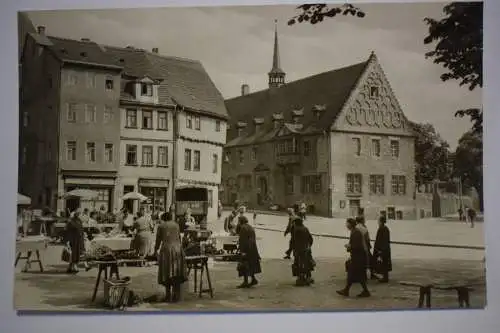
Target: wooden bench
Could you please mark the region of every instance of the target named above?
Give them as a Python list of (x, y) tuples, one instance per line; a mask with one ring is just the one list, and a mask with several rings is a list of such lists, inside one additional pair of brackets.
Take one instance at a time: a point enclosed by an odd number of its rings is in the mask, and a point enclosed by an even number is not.
[(432, 289), (439, 290), (447, 291), (454, 290), (457, 292), (457, 296), (458, 304), (460, 308), (470, 308), (470, 292), (475, 290), (472, 288), (478, 284), (464, 283), (452, 283), (448, 284), (432, 283), (425, 283), (413, 282), (401, 281), (400, 284), (404, 286), (418, 287), (419, 291), (418, 308), (424, 308), (424, 304), (426, 308), (431, 308), (431, 304)]
[(105, 280), (112, 277), (113, 273), (117, 279), (120, 279), (119, 268), (121, 265), (129, 263), (140, 263), (144, 262), (144, 259), (118, 259), (120, 260), (106, 261), (93, 261), (89, 263), (98, 266), (98, 272), (92, 297), (92, 302), (94, 302), (96, 298), (101, 279)]
[[(32, 237), (28, 237), (21, 239), (16, 242), (16, 251), (17, 253), (14, 266), (17, 267), (19, 260), (26, 260), (24, 267), (21, 272), (27, 272), (31, 267), (31, 263), (38, 263), (39, 268), (40, 272), (44, 273), (43, 265), (40, 253), (40, 250), (44, 250), (48, 246), (47, 239), (38, 237)], [(36, 259), (32, 259), (33, 252), (36, 256)], [(24, 257), (23, 254), (27, 254)]]
[[(194, 290), (195, 294), (198, 291), (200, 299), (203, 293), (207, 293), (210, 294), (210, 297), (213, 298), (213, 291), (208, 264), (208, 256), (201, 255), (199, 256), (186, 256), (186, 262), (188, 270), (188, 277), (191, 271), (195, 272), (194, 273)], [(204, 273), (208, 284), (208, 288), (206, 289), (203, 288)], [(199, 286), (198, 283), (198, 278), (199, 280)]]

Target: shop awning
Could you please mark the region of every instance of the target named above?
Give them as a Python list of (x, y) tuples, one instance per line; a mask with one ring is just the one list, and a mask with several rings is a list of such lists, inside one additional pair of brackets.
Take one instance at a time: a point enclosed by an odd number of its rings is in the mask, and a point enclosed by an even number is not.
[(17, 205), (19, 205), (26, 206), (31, 205), (31, 198), (30, 198), (27, 196), (23, 195), (19, 193), (18, 192), (17, 201)]

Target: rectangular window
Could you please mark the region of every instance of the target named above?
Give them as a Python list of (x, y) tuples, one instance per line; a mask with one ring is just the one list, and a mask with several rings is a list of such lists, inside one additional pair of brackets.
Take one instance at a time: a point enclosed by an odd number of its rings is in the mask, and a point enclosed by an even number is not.
[(189, 171), (191, 170), (191, 150), (189, 149), (185, 149), (184, 156), (184, 170)]
[(224, 162), (229, 163), (231, 162), (231, 153), (232, 152), (228, 151), (225, 153)]
[(103, 121), (105, 124), (108, 123), (112, 122), (113, 118), (113, 111), (111, 107), (109, 106), (105, 106), (104, 108)]
[(201, 130), (201, 120), (199, 116), (195, 116), (194, 119), (195, 125), (195, 129), (197, 130)]
[(29, 115), (27, 111), (24, 111), (23, 114), (23, 127), (28, 127), (29, 121)]
[(218, 166), (219, 162), (218, 160), (218, 156), (217, 154), (213, 154), (213, 173), (216, 174), (218, 173)]
[(95, 88), (96, 86), (96, 75), (92, 73), (86, 73), (86, 84), (87, 88)]
[(126, 145), (126, 165), (131, 165), (133, 166), (137, 165), (137, 145)]
[(379, 97), (379, 87), (375, 86), (371, 86), (370, 89), (370, 97), (375, 98)]
[(67, 75), (67, 85), (70, 86), (76, 86), (78, 83), (78, 78), (77, 74), (73, 72), (69, 72)]
[(114, 90), (114, 81), (113, 77), (108, 76), (107, 78), (106, 76), (105, 82), (105, 86), (106, 90)]
[(372, 139), (372, 156), (376, 157), (380, 157), (381, 151), (381, 144), (380, 139)]
[(70, 122), (76, 122), (77, 118), (77, 104), (75, 103), (67, 103), (67, 121)]
[(106, 143), (104, 147), (105, 155), (105, 162), (109, 163), (113, 163), (114, 157), (114, 148), (113, 144)]
[(194, 150), (194, 157), (193, 170), (196, 171), (200, 171), (201, 155), (199, 150)]
[(385, 179), (384, 175), (370, 175), (370, 194), (375, 195), (381, 195), (385, 194)]
[(346, 192), (350, 194), (361, 194), (362, 192), (362, 175), (360, 174), (347, 174), (346, 179)]
[(141, 95), (144, 96), (153, 96), (153, 85), (148, 83), (141, 83)]
[(142, 128), (145, 129), (152, 129), (153, 127), (153, 118), (152, 111), (148, 110), (143, 110), (142, 113)]
[(359, 138), (352, 138), (353, 148), (354, 153), (356, 156), (360, 156), (361, 154), (361, 139)]
[(242, 164), (244, 163), (244, 151), (242, 150), (240, 150), (238, 151), (239, 155), (239, 163)]
[(66, 144), (66, 159), (69, 161), (75, 161), (76, 159), (76, 141), (67, 141)]
[(257, 158), (257, 148), (255, 147), (253, 147), (251, 153), (251, 157), (252, 161), (255, 161)]
[(126, 127), (131, 128), (137, 128), (137, 111), (135, 110), (127, 110), (126, 113)]
[(314, 193), (320, 193), (322, 188), (321, 180), (321, 176), (320, 175), (311, 176), (313, 177), (313, 189)]
[(301, 187), (302, 193), (310, 193), (311, 191), (311, 178), (308, 176), (302, 176), (302, 182)]
[(395, 195), (405, 195), (406, 193), (406, 180), (405, 176), (395, 175), (393, 175), (392, 178), (391, 184), (392, 190), (392, 194)]
[(159, 146), (158, 149), (158, 163), (157, 161), (158, 166), (167, 166), (168, 164), (168, 147), (166, 146)]
[(168, 130), (168, 125), (167, 112), (159, 111), (158, 110), (157, 117), (157, 129), (162, 130)]
[(310, 145), (310, 141), (304, 141), (303, 144), (303, 155), (305, 156), (309, 156), (310, 154), (310, 149), (311, 149)]
[(395, 140), (391, 140), (390, 144), (391, 150), (391, 156), (395, 158), (399, 158), (400, 150), (399, 141)]
[(193, 124), (191, 123), (193, 123), (193, 119), (192, 115), (188, 115), (190, 114), (186, 115), (186, 128), (191, 129), (192, 129)]
[(218, 119), (215, 124), (215, 128), (216, 132), (220, 132), (221, 130), (221, 123)]
[(25, 146), (23, 147), (22, 156), (22, 163), (24, 166), (27, 162), (27, 146)]
[(85, 121), (88, 123), (95, 123), (96, 121), (96, 106), (91, 104), (86, 104), (85, 107)]
[(86, 145), (86, 152), (87, 162), (93, 163), (96, 162), (96, 147), (95, 142), (87, 142)]
[(142, 165), (145, 166), (152, 166), (153, 164), (153, 146), (142, 146)]

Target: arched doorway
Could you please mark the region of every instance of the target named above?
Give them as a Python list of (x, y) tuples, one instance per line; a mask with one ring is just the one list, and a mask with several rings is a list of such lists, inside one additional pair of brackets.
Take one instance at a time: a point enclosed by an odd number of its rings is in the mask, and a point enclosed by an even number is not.
[(268, 189), (267, 178), (263, 176), (260, 176), (258, 180), (259, 188), (258, 197), (258, 201), (259, 205), (260, 205), (264, 204), (266, 199), (267, 199), (268, 193)]

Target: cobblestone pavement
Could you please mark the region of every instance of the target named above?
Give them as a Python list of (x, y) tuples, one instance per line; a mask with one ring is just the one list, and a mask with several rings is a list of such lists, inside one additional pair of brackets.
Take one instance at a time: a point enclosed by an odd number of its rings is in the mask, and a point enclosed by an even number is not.
[[(391, 277), (392, 281), (386, 285), (373, 283), (369, 286), (374, 297), (367, 299), (343, 298), (334, 293), (345, 283), (344, 258), (320, 258), (314, 276), (316, 283), (310, 287), (295, 287), (290, 267), (291, 262), (283, 259), (264, 259), (262, 263), (263, 269), (258, 287), (248, 290), (235, 289), (239, 281), (236, 274), (236, 264), (228, 262), (215, 262), (211, 270), (215, 293), (214, 298), (210, 299), (206, 294), (201, 300), (193, 293), (191, 281), (186, 287), (185, 299), (182, 303), (174, 305), (161, 303), (144, 304), (127, 310), (132, 311), (177, 310), (191, 311), (238, 310), (285, 310), (296, 309), (309, 310), (320, 309), (324, 310), (363, 309), (414, 309), (417, 301), (417, 289), (401, 286), (397, 281), (412, 281), (423, 282), (431, 280), (446, 282), (469, 281), (481, 284), (472, 294), (471, 305), (475, 307), (484, 307), (486, 303), (485, 296), (484, 271), (482, 261), (452, 260), (394, 260), (394, 271)], [(62, 247), (52, 246), (45, 251), (46, 273), (20, 273), (20, 267), (16, 268), (14, 307), (19, 310), (38, 310), (103, 311), (102, 307), (90, 304), (91, 295), (97, 273), (95, 269), (72, 276), (64, 275), (65, 266), (57, 262)], [(126, 267), (121, 270), (121, 276), (130, 276), (132, 280), (131, 288), (144, 297), (155, 295), (162, 296), (163, 292), (156, 283), (156, 266), (142, 268)], [(436, 291), (433, 295), (433, 308), (457, 308), (456, 295), (452, 292)], [(352, 288), (353, 296), (359, 291), (356, 286)], [(98, 298), (102, 298), (102, 286)]]

